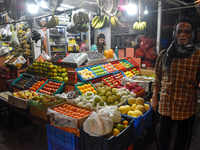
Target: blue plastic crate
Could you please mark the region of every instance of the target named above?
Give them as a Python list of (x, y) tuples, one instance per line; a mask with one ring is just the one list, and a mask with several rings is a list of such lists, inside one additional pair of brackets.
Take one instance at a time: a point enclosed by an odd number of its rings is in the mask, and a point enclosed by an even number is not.
[(134, 140), (138, 139), (143, 131), (148, 127), (151, 126), (152, 122), (152, 109), (150, 106), (150, 108), (144, 115), (137, 117), (137, 118), (122, 114), (122, 116), (127, 116), (125, 117), (133, 118), (134, 120)]
[(78, 148), (78, 137), (75, 135), (60, 129), (53, 126), (49, 124), (47, 124), (47, 133), (48, 145), (48, 149), (51, 150), (77, 150)]
[(123, 66), (128, 69), (134, 67), (131, 63), (126, 60), (119, 60), (120, 63), (123, 62), (127, 63), (131, 65), (131, 67), (127, 67), (129, 68), (125, 67), (122, 63)]
[[(88, 81), (94, 79), (98, 77), (90, 68), (91, 67), (85, 67), (81, 68), (75, 69), (77, 72), (77, 73), (78, 78), (83, 82)], [(83, 69), (87, 69), (92, 72), (95, 76), (95, 77), (88, 79), (84, 80), (86, 79), (82, 79), (84, 78), (78, 73), (78, 71), (85, 70)]]
[(63, 83), (62, 84), (58, 89), (56, 92), (54, 92), (52, 96), (54, 96), (56, 94), (61, 93), (61, 92), (65, 87), (65, 83), (60, 81), (49, 79), (36, 91), (36, 92), (40, 94), (44, 94), (45, 93), (40, 93), (39, 90), (43, 88), (45, 85), (46, 84), (50, 83), (48, 82), (50, 81), (59, 83)]
[[(28, 82), (34, 77), (33, 75), (29, 75), (29, 74), (24, 73), (22, 74), (16, 79), (12, 82), (12, 84), (13, 86), (18, 88), (23, 89), (23, 86)], [(25, 84), (21, 86), (15, 84), (23, 77), (26, 77), (30, 79), (25, 83)]]
[[(97, 77), (101, 77), (109, 74), (111, 73), (108, 73), (101, 65), (94, 65), (89, 67), (95, 75)], [(93, 67), (97, 67), (95, 66), (100, 66), (101, 68), (102, 69), (107, 72), (106, 73), (107, 74), (105, 74), (98, 76), (97, 75), (91, 68)]]
[(129, 121), (129, 125), (121, 132), (116, 136), (111, 136), (110, 138), (102, 137), (94, 137), (89, 135), (88, 133), (84, 132), (83, 128), (80, 129), (80, 149), (83, 150), (122, 150), (127, 148), (131, 145), (133, 141), (133, 137), (134, 121), (133, 119), (125, 116), (123, 116), (121, 117), (128, 121)]

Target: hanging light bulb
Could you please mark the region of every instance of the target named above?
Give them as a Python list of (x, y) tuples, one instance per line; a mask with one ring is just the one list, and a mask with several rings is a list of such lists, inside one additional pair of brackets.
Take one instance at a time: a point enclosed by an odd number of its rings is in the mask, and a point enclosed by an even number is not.
[(144, 15), (148, 14), (147, 6), (145, 6), (144, 14), (146, 14)]
[(38, 12), (39, 8), (37, 3), (33, 0), (32, 0), (28, 3), (27, 7), (28, 11), (32, 14), (36, 14)]

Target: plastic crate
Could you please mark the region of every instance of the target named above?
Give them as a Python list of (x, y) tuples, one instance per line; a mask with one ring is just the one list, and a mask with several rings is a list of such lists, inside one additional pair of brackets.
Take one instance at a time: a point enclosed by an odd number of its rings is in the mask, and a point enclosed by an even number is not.
[(131, 145), (133, 141), (133, 137), (134, 121), (133, 119), (125, 116), (123, 116), (121, 117), (130, 122), (129, 123), (129, 124), (127, 128), (126, 128), (116, 136), (111, 136), (110, 138), (100, 137), (93, 137), (88, 134), (89, 133), (84, 132), (83, 128), (80, 129), (80, 149), (83, 150), (122, 150), (127, 148)]
[(110, 63), (114, 66), (114, 64), (118, 64), (118, 63), (122, 65), (124, 67), (120, 69), (119, 69), (115, 67), (118, 71), (125, 71), (127, 69), (118, 61), (114, 61)]
[[(42, 80), (47, 81), (49, 79), (45, 78), (35, 76), (29, 80), (24, 86), (23, 89), (29, 89), (25, 87), (26, 85), (30, 83), (30, 82), (36, 78), (38, 78)], [(31, 90), (30, 87), (29, 90)], [(33, 86), (33, 85), (32, 84), (32, 86)], [(42, 85), (41, 84), (41, 86), (42, 86)]]
[(117, 70), (113, 72), (109, 72), (102, 66), (103, 65), (110, 64), (108, 63), (104, 63), (106, 64), (101, 64), (102, 67), (103, 68), (108, 72), (109, 73), (108, 74), (117, 72), (118, 70), (110, 63), (113, 68), (115, 68)]
[(120, 63), (123, 62), (127, 63), (131, 65), (131, 67), (127, 67), (129, 68), (125, 67), (122, 63), (123, 66), (128, 69), (134, 67), (134, 65), (133, 65), (129, 62), (126, 60), (121, 60), (119, 61)]
[[(78, 78), (83, 82), (88, 81), (97, 77), (95, 73), (88, 67), (83, 67), (85, 68), (79, 68), (74, 70), (77, 71), (77, 73)], [(86, 79), (87, 80), (83, 79), (83, 78), (78, 72), (79, 71), (83, 70), (86, 69), (87, 69), (92, 72), (95, 76), (94, 78)]]
[(116, 76), (116, 74), (121, 73), (122, 73), (123, 76), (126, 77), (124, 73), (122, 72), (124, 71), (121, 71), (117, 72), (113, 73), (113, 74), (117, 80), (121, 83), (121, 82)]
[(50, 83), (48, 82), (51, 81), (59, 83), (63, 83), (62, 84), (58, 89), (56, 92), (54, 92), (52, 96), (54, 96), (56, 94), (61, 93), (61, 92), (65, 87), (65, 83), (60, 81), (49, 79), (35, 92), (42, 94), (43, 94), (45, 93), (40, 93), (39, 90), (43, 88), (45, 85), (46, 84)]
[(48, 124), (47, 125), (47, 131), (48, 145), (48, 149), (51, 150), (74, 150), (78, 149), (78, 137), (75, 135), (60, 129), (55, 127)]
[[(108, 73), (107, 69), (106, 71), (105, 68), (100, 65), (94, 65), (89, 67), (95, 75), (96, 77), (101, 77), (106, 75), (111, 73)], [(105, 73), (107, 74), (105, 74), (98, 76), (96, 74), (91, 68), (93, 67), (97, 67), (95, 66), (100, 66), (101, 68), (102, 69), (107, 72)]]
[[(121, 82), (112, 74), (105, 77), (102, 77), (102, 79), (105, 83), (106, 85), (112, 88), (113, 88), (117, 87), (121, 85)], [(113, 77), (116, 81), (116, 82), (119, 84), (112, 87), (106, 82), (105, 78), (107, 78), (108, 77)]]
[(82, 95), (83, 94), (78, 88), (78, 86), (81, 86), (85, 84), (91, 84), (91, 85), (94, 89), (94, 90), (98, 91), (97, 90), (89, 80), (88, 82), (86, 82), (78, 84), (75, 85), (75, 89), (79, 91), (78, 92)]
[[(33, 78), (35, 76), (27, 74), (24, 73), (17, 78), (17, 79), (12, 82), (12, 84), (13, 86), (18, 88), (23, 89), (23, 86)], [(21, 86), (15, 84), (23, 77), (29, 78), (28, 79), (28, 81), (24, 84)]]
[(133, 136), (134, 140), (138, 139), (143, 131), (148, 127), (151, 126), (152, 122), (152, 109), (150, 106), (150, 109), (142, 116), (136, 117), (138, 118), (133, 117), (123, 114), (122, 113), (123, 118), (124, 116), (134, 119), (134, 134)]

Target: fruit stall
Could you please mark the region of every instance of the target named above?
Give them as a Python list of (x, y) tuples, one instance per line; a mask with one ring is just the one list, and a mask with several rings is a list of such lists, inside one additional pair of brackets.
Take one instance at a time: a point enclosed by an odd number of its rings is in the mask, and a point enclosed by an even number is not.
[[(26, 71), (14, 80), (12, 84), (14, 91), (8, 94), (7, 101), (8, 105), (29, 114), (33, 117), (38, 118), (48, 124), (47, 129), (48, 146), (50, 150), (58, 147), (61, 149), (110, 149), (127, 149), (134, 146), (134, 141), (140, 138), (143, 132), (152, 125), (152, 109), (150, 103), (151, 84), (155, 79), (151, 77), (142, 76), (140, 67), (134, 59), (130, 57), (114, 60), (107, 58), (96, 53), (79, 53), (81, 54), (71, 54), (56, 63), (46, 60), (41, 57), (37, 60), (27, 66)], [(11, 56), (6, 62), (13, 61)], [(85, 64), (85, 60), (89, 60), (88, 63)], [(63, 137), (58, 138), (59, 134)], [(77, 56), (82, 59), (77, 59)]]

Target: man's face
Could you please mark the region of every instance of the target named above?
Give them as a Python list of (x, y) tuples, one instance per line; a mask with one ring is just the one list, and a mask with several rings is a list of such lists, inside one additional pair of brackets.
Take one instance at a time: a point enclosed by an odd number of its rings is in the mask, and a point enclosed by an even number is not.
[(103, 45), (103, 44), (105, 40), (104, 38), (99, 38), (99, 44), (102, 45)]
[(175, 37), (179, 45), (184, 45), (188, 44), (189, 40), (190, 41), (192, 37), (192, 27), (190, 23), (185, 22), (181, 22), (177, 25), (176, 30), (176, 32)]

